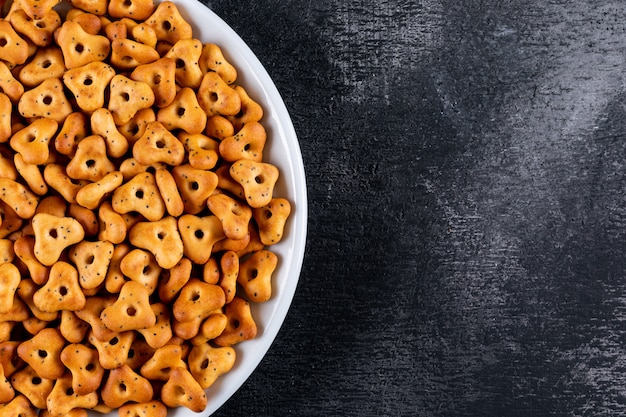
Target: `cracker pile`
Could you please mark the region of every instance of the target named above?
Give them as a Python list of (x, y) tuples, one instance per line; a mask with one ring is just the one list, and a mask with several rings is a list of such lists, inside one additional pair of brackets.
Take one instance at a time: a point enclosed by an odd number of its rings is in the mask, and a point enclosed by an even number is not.
[(61, 13), (58, 0), (15, 0), (0, 23), (0, 416), (85, 417), (88, 409), (106, 413), (117, 409), (120, 416), (166, 416), (168, 408), (182, 406), (199, 413), (207, 407), (206, 389), (235, 364), (235, 344), (256, 337), (257, 327), (248, 303), (266, 301), (272, 297), (272, 275), (279, 259), (268, 247), (280, 241), (291, 209), (288, 200), (273, 195), (279, 169), (262, 159), (267, 135), (261, 122), (263, 110), (237, 82), (237, 72), (217, 45), (194, 39), (191, 27), (173, 2), (146, 0), (70, 0)]

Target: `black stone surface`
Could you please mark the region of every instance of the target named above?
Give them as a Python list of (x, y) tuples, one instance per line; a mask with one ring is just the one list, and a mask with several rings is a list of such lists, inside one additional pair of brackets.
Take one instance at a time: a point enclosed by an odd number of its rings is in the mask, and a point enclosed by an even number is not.
[(305, 262), (293, 306), (277, 339), (256, 371), (215, 416), (613, 416), (626, 414), (626, 203), (626, 94), (625, 90), (626, 4), (615, 0), (560, 1), (336, 0), (204, 0), (206, 4), (232, 26), (256, 53), (280, 89), (298, 133), (307, 173), (310, 223)]

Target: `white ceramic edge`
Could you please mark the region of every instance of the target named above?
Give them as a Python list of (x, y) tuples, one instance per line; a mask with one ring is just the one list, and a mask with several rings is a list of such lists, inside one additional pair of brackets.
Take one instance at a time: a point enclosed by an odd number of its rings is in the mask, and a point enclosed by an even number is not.
[[(259, 328), (257, 338), (235, 345), (237, 360), (232, 370), (218, 379), (214, 385), (207, 390), (208, 406), (203, 412), (196, 413), (184, 408), (171, 409), (167, 417), (210, 416), (230, 399), (233, 394), (240, 388), (255, 370), (273, 343), (287, 315), (297, 287), (305, 252), (308, 215), (306, 180), (301, 152), (296, 133), (287, 109), (276, 86), (260, 61), (238, 34), (216, 14), (198, 0), (174, 0), (182, 16), (193, 25), (193, 36), (204, 42), (212, 42), (221, 47), (226, 57), (239, 71), (236, 83), (244, 87), (252, 99), (260, 103), (265, 108), (262, 123), (268, 132), (268, 142), (263, 159), (277, 166), (281, 172), (275, 191), (275, 196), (288, 198), (292, 206), (292, 213), (286, 225), (283, 241), (268, 248), (278, 255), (279, 263), (273, 277), (273, 295), (271, 300), (265, 303), (252, 303), (252, 312)], [(106, 416), (117, 417), (117, 410)], [(103, 415), (90, 412), (90, 417)]]
[(273, 277), (273, 296), (271, 300), (263, 304), (251, 303), (252, 311), (260, 330), (255, 339), (236, 345), (237, 360), (233, 370), (221, 376), (207, 392), (209, 403), (205, 411), (197, 414), (183, 408), (171, 410), (167, 417), (209, 416), (221, 407), (245, 382), (255, 370), (273, 343), (286, 317), (296, 290), (303, 262), (306, 240), (308, 211), (305, 173), (298, 139), (287, 109), (276, 86), (260, 61), (238, 34), (216, 14), (198, 0), (174, 0), (180, 12), (193, 26), (195, 38), (216, 44), (221, 47), (225, 56), (239, 71), (236, 83), (244, 87), (252, 99), (260, 103), (265, 108), (262, 123), (268, 132), (268, 142), (263, 159), (279, 167), (280, 175), (275, 191), (276, 196), (287, 197), (292, 205), (292, 215), (286, 227), (284, 240), (269, 248), (279, 256), (279, 263)]
[[(279, 257), (279, 265), (274, 277), (274, 292), (272, 300), (262, 304), (253, 304), (252, 308), (259, 327), (259, 333), (255, 339), (236, 345), (237, 359), (235, 367), (228, 373), (222, 376), (207, 392), (209, 403), (206, 410), (198, 415), (211, 415), (225, 403), (245, 382), (263, 359), (277, 335), (289, 310), (298, 282), (304, 255), (307, 226), (307, 205), (306, 184), (302, 158), (297, 137), (288, 112), (278, 90), (260, 61), (242, 39), (217, 15), (204, 5), (195, 0), (177, 0), (182, 15), (194, 24), (194, 36), (204, 41), (219, 44), (227, 58), (238, 70), (238, 84), (242, 85), (253, 99), (261, 103), (264, 109), (263, 123), (268, 132), (268, 146), (263, 159), (278, 166), (281, 174), (275, 195), (289, 197), (293, 206), (293, 214), (285, 232), (285, 239), (271, 248)], [(197, 414), (181, 408), (171, 412), (172, 416), (180, 417)], [(208, 17), (206, 24), (199, 24), (198, 18), (204, 20), (204, 14)]]

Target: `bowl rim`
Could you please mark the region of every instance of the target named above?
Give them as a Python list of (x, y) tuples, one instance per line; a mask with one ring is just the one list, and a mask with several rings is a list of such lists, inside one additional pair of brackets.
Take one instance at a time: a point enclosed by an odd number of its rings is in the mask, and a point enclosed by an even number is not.
[(202, 413), (196, 413), (184, 408), (170, 410), (168, 417), (210, 416), (227, 402), (249, 378), (264, 358), (277, 336), (291, 307), (299, 281), (305, 254), (308, 228), (308, 199), (305, 170), (299, 141), (289, 112), (280, 93), (265, 67), (247, 44), (228, 24), (205, 4), (197, 0), (173, 0), (182, 16), (193, 26), (193, 38), (217, 44), (239, 73), (235, 84), (244, 86), (252, 99), (260, 103), (265, 111), (262, 122), (268, 133), (269, 156), (262, 159), (279, 167), (280, 175), (275, 195), (288, 198), (292, 206), (292, 213), (285, 227), (284, 237), (281, 242), (268, 248), (279, 255), (279, 262), (274, 278), (277, 284), (272, 299), (262, 305), (251, 303), (253, 316), (257, 317), (259, 332), (256, 338), (234, 346), (237, 353), (237, 362), (231, 371), (221, 376), (212, 387), (206, 390), (209, 401), (207, 408)]

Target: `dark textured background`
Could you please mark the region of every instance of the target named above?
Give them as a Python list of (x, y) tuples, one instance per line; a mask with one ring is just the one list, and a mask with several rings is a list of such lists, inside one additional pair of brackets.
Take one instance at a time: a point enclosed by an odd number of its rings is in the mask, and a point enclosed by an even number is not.
[(626, 5), (623, 1), (401, 0), (203, 0), (238, 32), (263, 62), (282, 94), (299, 135), (308, 181), (310, 227), (306, 255), (298, 290), (283, 329), (260, 367), (216, 416), (610, 416), (626, 414), (626, 280), (625, 273), (626, 99), (624, 70), (626, 57)]

